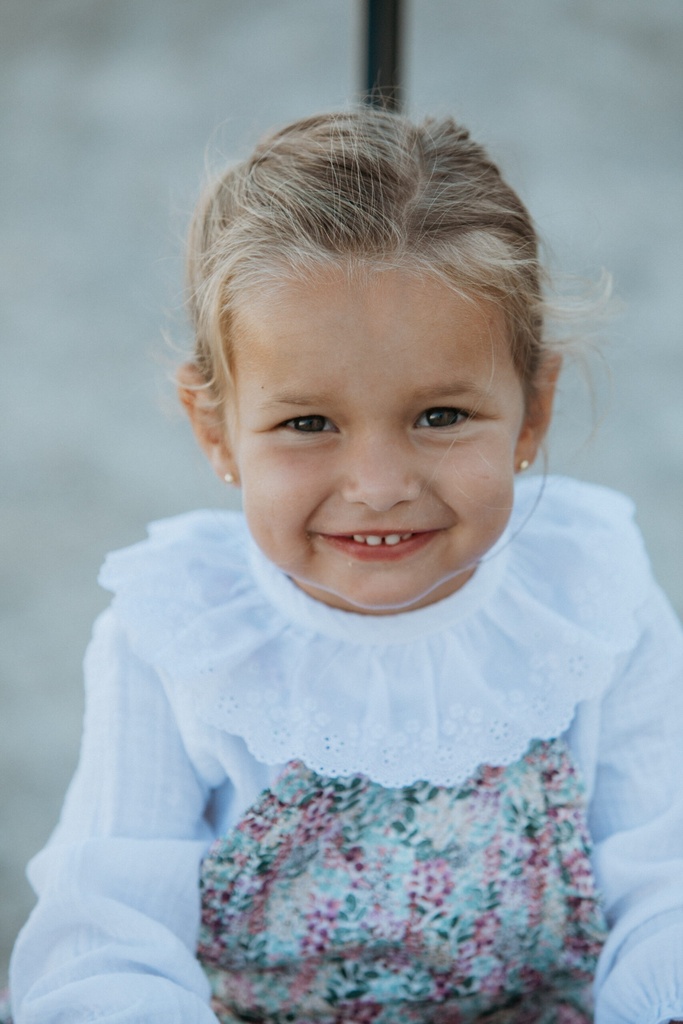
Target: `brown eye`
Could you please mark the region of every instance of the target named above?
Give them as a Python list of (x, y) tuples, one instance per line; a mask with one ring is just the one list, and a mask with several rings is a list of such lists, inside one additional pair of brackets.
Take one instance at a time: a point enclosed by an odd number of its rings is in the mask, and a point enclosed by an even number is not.
[(440, 428), (453, 426), (467, 418), (467, 414), (459, 409), (448, 407), (438, 407), (429, 409), (422, 413), (415, 425), (423, 427)]
[(313, 415), (311, 416), (299, 417), (286, 421), (285, 426), (298, 431), (305, 432), (319, 432), (331, 429), (331, 425), (327, 418), (320, 415)]

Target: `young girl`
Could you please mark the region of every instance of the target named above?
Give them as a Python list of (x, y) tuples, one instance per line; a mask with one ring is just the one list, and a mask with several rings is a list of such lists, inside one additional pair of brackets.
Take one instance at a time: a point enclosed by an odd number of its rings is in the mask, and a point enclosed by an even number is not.
[(88, 699), (81, 761), (56, 834), (29, 869), (40, 902), (16, 945), (11, 977), (15, 1024), (205, 1024), (251, 1022), (310, 1024), (659, 1024), (683, 1016), (683, 641), (678, 623), (652, 578), (627, 499), (569, 479), (518, 476), (535, 461), (548, 426), (560, 356), (545, 337), (536, 234), (526, 210), (482, 149), (449, 119), (416, 125), (394, 115), (366, 110), (300, 121), (269, 137), (212, 185), (194, 219), (189, 257), (190, 307), (196, 334), (195, 357), (179, 373), (180, 394), (200, 444), (218, 475), (242, 490), (244, 514), (202, 511), (152, 525), (148, 540), (108, 557), (100, 578), (115, 600), (98, 622), (86, 660)]

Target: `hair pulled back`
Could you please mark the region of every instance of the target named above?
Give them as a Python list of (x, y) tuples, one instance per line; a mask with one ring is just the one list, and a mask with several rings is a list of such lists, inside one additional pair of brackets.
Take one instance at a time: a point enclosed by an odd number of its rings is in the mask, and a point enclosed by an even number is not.
[(188, 258), (189, 308), (195, 334), (194, 361), (214, 402), (221, 406), (229, 393), (237, 304), (266, 281), (303, 276), (331, 265), (400, 269), (436, 276), (465, 294), (498, 302), (505, 316), (514, 366), (528, 396), (532, 392), (543, 354), (543, 308), (537, 234), (527, 209), (483, 149), (453, 119), (428, 119), (419, 125), (392, 113), (365, 108), (351, 112), (322, 115), (300, 120), (263, 138), (249, 158), (231, 167), (210, 185), (197, 208), (191, 225)]

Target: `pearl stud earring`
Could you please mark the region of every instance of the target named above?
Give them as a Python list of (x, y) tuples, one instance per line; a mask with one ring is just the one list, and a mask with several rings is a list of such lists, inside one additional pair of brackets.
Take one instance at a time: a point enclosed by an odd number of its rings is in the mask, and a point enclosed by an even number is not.
[(524, 459), (519, 462), (518, 471), (523, 472), (529, 468), (530, 462), (526, 459)]
[(224, 474), (224, 478), (225, 482), (229, 484), (233, 484), (234, 482), (234, 475), (228, 472)]

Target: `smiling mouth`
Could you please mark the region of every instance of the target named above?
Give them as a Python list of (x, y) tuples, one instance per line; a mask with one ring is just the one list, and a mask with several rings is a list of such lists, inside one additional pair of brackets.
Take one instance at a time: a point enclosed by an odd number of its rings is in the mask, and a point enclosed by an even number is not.
[(424, 531), (340, 534), (320, 534), (326, 541), (349, 555), (365, 560), (392, 559), (403, 557), (423, 548), (439, 531), (435, 530), (422, 530)]
[(375, 535), (369, 534), (365, 535), (357, 534), (352, 535), (353, 541), (371, 546), (379, 546), (383, 544), (393, 546), (409, 539), (415, 535), (411, 532), (406, 533), (396, 533), (384, 535)]

